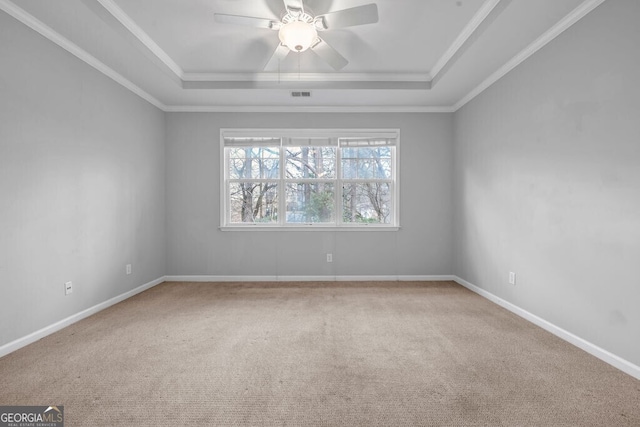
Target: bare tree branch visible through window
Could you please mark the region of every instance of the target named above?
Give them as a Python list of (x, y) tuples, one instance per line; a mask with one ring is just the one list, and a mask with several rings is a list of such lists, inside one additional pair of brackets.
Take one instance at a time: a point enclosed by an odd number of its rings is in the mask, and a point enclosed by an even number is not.
[(395, 180), (395, 154), (397, 139), (390, 131), (389, 136), (381, 139), (362, 137), (342, 139), (338, 137), (283, 138), (271, 136), (255, 137), (225, 138), (231, 144), (225, 148), (224, 164), (225, 171), (225, 224), (304, 225), (386, 225), (397, 226), (394, 213), (397, 200)]

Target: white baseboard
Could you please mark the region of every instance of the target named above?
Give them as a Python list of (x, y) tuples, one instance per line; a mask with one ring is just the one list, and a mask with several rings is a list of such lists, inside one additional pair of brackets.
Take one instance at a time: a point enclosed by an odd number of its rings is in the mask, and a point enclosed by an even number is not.
[(155, 286), (165, 281), (165, 277), (161, 277), (122, 294), (89, 308), (43, 328), (28, 335), (15, 340), (4, 345), (0, 346), (0, 357), (4, 356), (56, 332), (68, 326), (94, 314)]
[(276, 276), (227, 276), (205, 275), (176, 275), (172, 276), (165, 276), (165, 281), (172, 282), (285, 282), (298, 281), (305, 282), (316, 281), (320, 282), (339, 281), (454, 281), (456, 276), (448, 275), (390, 275), (368, 276), (351, 275), (339, 276)]
[(533, 314), (457, 276), (453, 276), (453, 280), (466, 288), (491, 301), (566, 341), (620, 370), (640, 380), (640, 367), (616, 355), (557, 326), (552, 323)]
[(0, 346), (0, 357), (4, 356), (107, 308), (166, 281), (205, 282), (246, 282), (275, 281), (283, 282), (294, 281), (454, 281), (493, 302), (583, 350), (605, 362), (640, 380), (640, 367), (569, 332), (487, 291), (482, 289), (455, 275), (430, 275), (412, 276), (408, 275), (394, 276), (220, 276), (198, 275), (186, 275), (184, 276), (164, 276), (66, 318), (21, 338)]

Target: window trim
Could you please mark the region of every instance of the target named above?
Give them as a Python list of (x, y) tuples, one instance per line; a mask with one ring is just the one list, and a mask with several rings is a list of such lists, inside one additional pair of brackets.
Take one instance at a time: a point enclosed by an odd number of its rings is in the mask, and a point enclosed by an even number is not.
[[(400, 129), (377, 129), (373, 128), (341, 129), (336, 128), (318, 129), (252, 128), (221, 128), (219, 141), (220, 157), (220, 192), (219, 196), (220, 208), (220, 223), (219, 230), (224, 231), (373, 231), (400, 231), (400, 185), (399, 181), (400, 155)], [(336, 221), (328, 224), (316, 223), (293, 223), (279, 222), (275, 224), (253, 223), (228, 223), (229, 199), (228, 191), (229, 179), (228, 161), (225, 148), (233, 145), (225, 143), (225, 139), (230, 137), (263, 138), (328, 138), (335, 139), (335, 143), (326, 146), (336, 146), (336, 178), (328, 181), (334, 182), (338, 185), (346, 182), (371, 182), (376, 180), (358, 179), (345, 179), (340, 177), (340, 145), (337, 138), (368, 138), (393, 139), (392, 162), (392, 177), (387, 180), (390, 184), (393, 207), (392, 212), (392, 224), (352, 223), (342, 223), (341, 218), (341, 210), (336, 206)], [(276, 181), (286, 185), (286, 179), (281, 176)], [(282, 169), (285, 165), (282, 161), (284, 153), (281, 149), (280, 156)], [(335, 204), (340, 205), (339, 200), (340, 196), (336, 195)], [(273, 181), (270, 179), (256, 179), (256, 181)], [(335, 191), (341, 191), (338, 186)], [(283, 143), (279, 147), (286, 147)]]

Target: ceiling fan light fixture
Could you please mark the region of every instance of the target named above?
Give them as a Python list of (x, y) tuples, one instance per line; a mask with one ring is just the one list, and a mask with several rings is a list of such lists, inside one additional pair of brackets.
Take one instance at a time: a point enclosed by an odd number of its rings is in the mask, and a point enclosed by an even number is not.
[(295, 20), (282, 26), (279, 31), (279, 37), (282, 44), (288, 47), (291, 51), (298, 52), (302, 52), (308, 49), (317, 41), (318, 37), (317, 31), (313, 24), (305, 22), (299, 20)]
[(312, 11), (306, 10), (304, 3), (308, 0), (284, 0), (285, 10), (279, 22), (278, 20), (256, 17), (215, 13), (214, 16), (217, 22), (225, 24), (238, 24), (278, 31), (280, 42), (271, 56), (264, 68), (271, 70), (292, 52), (298, 53), (311, 50), (335, 70), (340, 71), (348, 64), (348, 60), (322, 38), (317, 35), (327, 30), (344, 28), (361, 25), (378, 23), (378, 5), (372, 3), (331, 12), (322, 15), (314, 16)]

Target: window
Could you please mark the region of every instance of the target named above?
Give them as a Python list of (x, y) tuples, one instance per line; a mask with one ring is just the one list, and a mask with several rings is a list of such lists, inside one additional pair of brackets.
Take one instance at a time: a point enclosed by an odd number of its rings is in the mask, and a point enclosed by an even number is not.
[(398, 214), (397, 165), (399, 130), (283, 130), (223, 129), (221, 133), (222, 171), (221, 229), (248, 229), (253, 227), (302, 229), (344, 227), (359, 228), (398, 229)]

